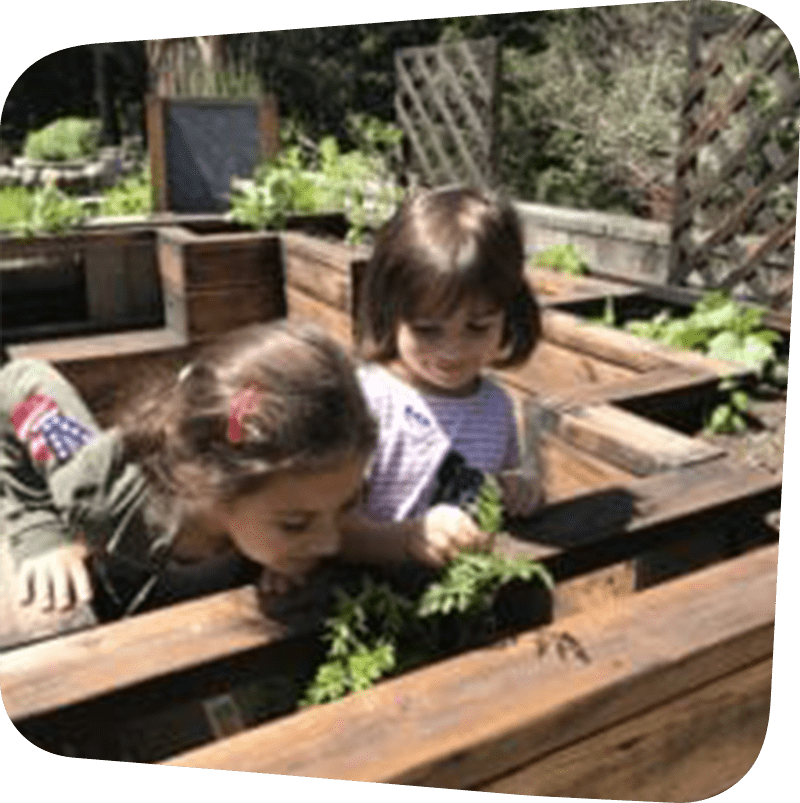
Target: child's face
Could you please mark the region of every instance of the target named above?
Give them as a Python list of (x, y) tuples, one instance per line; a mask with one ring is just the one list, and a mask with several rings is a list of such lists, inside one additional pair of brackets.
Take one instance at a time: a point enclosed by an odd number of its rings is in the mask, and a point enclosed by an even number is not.
[(449, 317), (420, 316), (399, 322), (396, 338), (399, 366), (411, 383), (422, 390), (455, 395), (471, 393), (482, 371), (500, 356), (505, 314), (483, 299), (464, 301)]
[(219, 520), (236, 548), (249, 559), (287, 575), (302, 575), (322, 559), (338, 552), (340, 545), (339, 516), (353, 506), (360, 496), (367, 458), (352, 458), (329, 470), (313, 472), (282, 472), (271, 478), (261, 490), (234, 500), (226, 506)]

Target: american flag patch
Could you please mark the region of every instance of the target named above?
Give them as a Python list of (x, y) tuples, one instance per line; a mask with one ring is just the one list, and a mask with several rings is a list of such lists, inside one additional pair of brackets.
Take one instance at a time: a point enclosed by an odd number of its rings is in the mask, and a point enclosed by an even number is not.
[(19, 439), (28, 445), (33, 460), (45, 462), (54, 458), (61, 462), (66, 461), (93, 437), (94, 432), (79, 422), (62, 414), (55, 400), (45, 395), (36, 394), (31, 396), (14, 407), (11, 416), (11, 421)]

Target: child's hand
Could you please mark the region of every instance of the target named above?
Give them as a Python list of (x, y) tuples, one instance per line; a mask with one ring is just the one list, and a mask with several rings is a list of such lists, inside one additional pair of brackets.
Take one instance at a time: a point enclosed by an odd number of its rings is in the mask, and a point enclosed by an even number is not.
[(531, 515), (543, 501), (543, 491), (539, 478), (531, 475), (521, 470), (517, 469), (500, 472), (497, 478), (501, 486), (503, 497), (503, 503), (506, 515), (510, 517), (523, 517)]
[(30, 558), (22, 562), (17, 573), (17, 600), (20, 605), (38, 604), (41, 610), (54, 610), (66, 611), (77, 605), (87, 603), (92, 599), (93, 593), (86, 563), (88, 552), (86, 545), (80, 542), (73, 542), (59, 547), (36, 558)]
[(410, 535), (407, 546), (409, 551), (413, 557), (427, 564), (438, 566), (453, 558), (463, 548), (489, 548), (494, 535), (482, 532), (469, 515), (456, 506), (447, 504), (440, 504), (431, 508), (419, 522), (419, 527)]

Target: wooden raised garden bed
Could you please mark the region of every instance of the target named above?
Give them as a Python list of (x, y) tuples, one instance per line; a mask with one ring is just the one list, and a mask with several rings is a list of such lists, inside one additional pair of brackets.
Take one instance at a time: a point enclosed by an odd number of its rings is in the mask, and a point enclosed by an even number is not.
[[(695, 399), (733, 367), (582, 323), (573, 313), (551, 308), (552, 292), (545, 313), (545, 339), (527, 366), (499, 375), (519, 403), (520, 423), (542, 425), (548, 504), (528, 521), (515, 522), (495, 548), (506, 555), (526, 555), (542, 561), (556, 580), (555, 590), (542, 609), (524, 595), (511, 601), (511, 622), (499, 642), (433, 663), (336, 703), (294, 712), (294, 699), (321, 656), (321, 645), (309, 627), (264, 614), (256, 588), (247, 586), (0, 652), (0, 688), (7, 713), (23, 735), (46, 750), (80, 756), (275, 773), (533, 794), (656, 800), (699, 799), (724, 791), (748, 771), (764, 742), (769, 709), (778, 532), (764, 524), (764, 516), (780, 506), (781, 476), (740, 463), (721, 448), (620, 407), (619, 401), (640, 396)], [(234, 294), (250, 282), (264, 286), (265, 244), (245, 246), (246, 236), (169, 230), (160, 233), (161, 269), (170, 294), (202, 316), (220, 282)], [(349, 343), (360, 253), (292, 232), (282, 236), (288, 316), (309, 316)], [(688, 559), (665, 567), (660, 559), (684, 553)], [(203, 250), (218, 235), (221, 251)]]
[[(47, 750), (81, 756), (324, 777), (528, 793), (644, 799), (697, 799), (722, 791), (748, 771), (763, 742), (768, 716), (777, 547), (767, 546), (609, 603), (601, 588), (588, 611), (552, 613), (552, 621), (491, 646), (434, 663), (340, 702), (285, 716), (297, 684), (308, 678), (320, 648), (314, 641), (262, 617), (255, 589), (244, 587), (0, 654), (0, 687), (8, 714), (25, 737)], [(535, 525), (536, 541), (520, 532), (499, 548), (541, 556), (557, 577), (556, 597), (569, 593), (569, 583), (603, 565), (652, 545), (691, 537), (691, 525), (720, 515), (753, 518), (767, 502), (769, 480), (731, 465), (710, 470), (707, 465), (633, 482), (624, 493), (637, 495), (641, 512), (624, 513), (625, 499), (593, 493), (545, 511)], [(692, 748), (674, 750), (691, 735)]]
[[(62, 237), (3, 241), (3, 258), (18, 267), (20, 292), (9, 296), (4, 274), (4, 297), (13, 308), (32, 282), (38, 294), (56, 307), (57, 279), (42, 283), (34, 262), (57, 265), (56, 278), (67, 268), (77, 309), (101, 309), (106, 318), (71, 319), (30, 328), (4, 328), (3, 335), (9, 358), (33, 357), (51, 361), (75, 384), (102, 421), (136, 381), (146, 381), (151, 371), (176, 371), (197, 344), (240, 325), (283, 317), (286, 311), (280, 242), (277, 236), (238, 231), (218, 215), (185, 216), (156, 215), (151, 223), (122, 221), (103, 230)], [(139, 299), (147, 299), (147, 317), (129, 312), (143, 307)], [(106, 261), (96, 260), (91, 272), (86, 267), (98, 252)]]

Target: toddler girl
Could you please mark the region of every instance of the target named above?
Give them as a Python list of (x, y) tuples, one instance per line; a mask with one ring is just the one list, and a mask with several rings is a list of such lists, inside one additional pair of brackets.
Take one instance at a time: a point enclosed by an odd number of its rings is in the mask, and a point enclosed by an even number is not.
[(540, 477), (533, 466), (521, 466), (514, 411), (507, 394), (483, 374), (491, 366), (514, 366), (528, 358), (540, 335), (539, 307), (524, 278), (524, 246), (519, 219), (509, 203), (467, 188), (443, 188), (412, 195), (380, 232), (362, 282), (357, 339), (360, 355), (370, 362), (359, 370), (366, 399), (379, 422), (379, 442), (371, 467), (364, 513), (373, 520), (388, 521), (414, 517), (440, 502), (458, 503), (476, 492), (485, 473), (497, 475), (503, 491), (505, 510), (510, 515), (529, 515), (540, 500)]
[[(192, 595), (218, 581), (220, 563), (241, 569), (267, 567), (283, 578), (301, 578), (312, 566), (343, 547), (339, 520), (360, 496), (367, 461), (375, 443), (375, 428), (349, 359), (333, 341), (315, 329), (282, 323), (249, 327), (220, 340), (163, 385), (153, 388), (115, 427), (103, 432), (70, 384), (48, 364), (31, 360), (11, 361), (0, 370), (0, 530), (13, 556), (19, 604), (35, 603), (46, 610), (65, 610), (94, 598), (103, 618), (118, 617), (135, 609), (187, 595), (186, 578)], [(448, 533), (433, 522), (413, 532), (420, 544), (430, 538), (450, 550)], [(347, 549), (358, 558), (358, 540)]]

